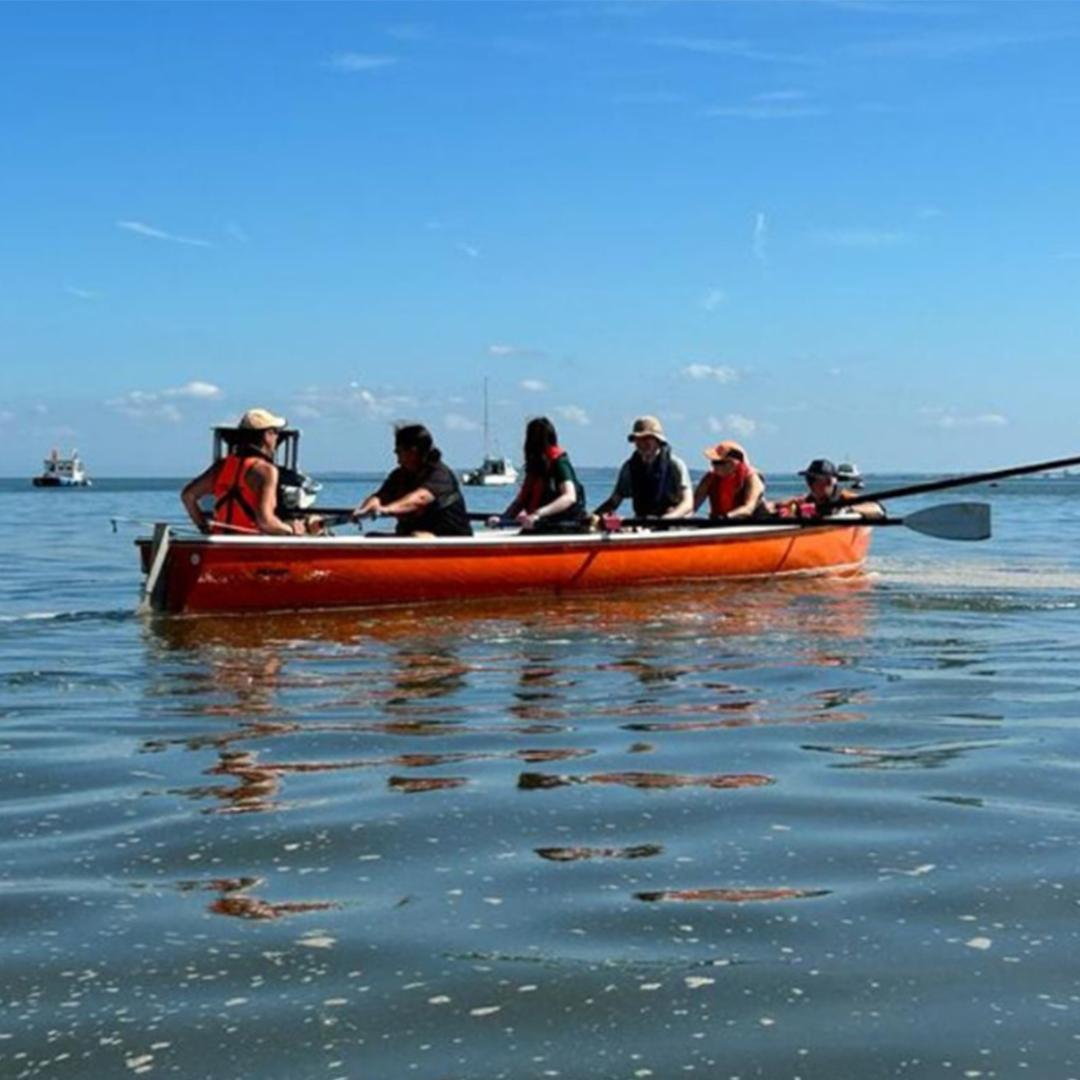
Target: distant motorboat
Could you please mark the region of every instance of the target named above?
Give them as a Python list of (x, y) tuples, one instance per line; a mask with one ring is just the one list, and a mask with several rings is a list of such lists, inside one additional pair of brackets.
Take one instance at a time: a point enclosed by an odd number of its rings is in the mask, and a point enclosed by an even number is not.
[(483, 438), (484, 442), (484, 457), (482, 463), (478, 468), (464, 471), (460, 474), (462, 483), (469, 486), (509, 486), (517, 483), (519, 474), (509, 458), (492, 453), (490, 449), (488, 397), (488, 384), (485, 378), (484, 385)]
[(77, 450), (73, 450), (70, 457), (62, 458), (55, 447), (48, 458), (43, 460), (43, 473), (32, 478), (32, 484), (36, 487), (91, 487), (91, 480), (87, 477), (84, 464), (79, 457)]
[(842, 462), (837, 467), (837, 477), (840, 482), (856, 490), (861, 489), (864, 485), (864, 479), (858, 468), (855, 464), (848, 462)]

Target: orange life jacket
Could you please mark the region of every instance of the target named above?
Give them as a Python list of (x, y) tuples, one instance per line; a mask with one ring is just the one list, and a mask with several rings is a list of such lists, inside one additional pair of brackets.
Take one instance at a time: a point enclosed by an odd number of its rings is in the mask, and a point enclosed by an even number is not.
[(710, 484), (708, 490), (710, 505), (710, 515), (715, 517), (728, 514), (743, 503), (743, 495), (750, 478), (751, 470), (744, 460), (728, 475), (720, 475), (716, 473), (710, 473)]
[[(214, 483), (214, 507), (211, 531), (239, 536), (243, 531), (260, 532), (255, 506), (259, 495), (251, 485), (250, 474), (255, 459), (264, 456), (256, 454), (230, 454), (221, 461)], [(215, 525), (228, 525), (236, 528), (214, 528)]]

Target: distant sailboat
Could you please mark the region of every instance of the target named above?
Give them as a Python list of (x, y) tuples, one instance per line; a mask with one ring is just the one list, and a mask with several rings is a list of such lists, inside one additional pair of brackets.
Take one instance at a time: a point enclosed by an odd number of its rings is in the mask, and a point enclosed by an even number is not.
[(482, 463), (478, 468), (464, 471), (461, 475), (462, 483), (471, 486), (507, 486), (516, 484), (519, 475), (509, 458), (491, 453), (488, 399), (488, 382), (485, 378), (484, 384), (483, 438), (484, 446), (484, 457)]

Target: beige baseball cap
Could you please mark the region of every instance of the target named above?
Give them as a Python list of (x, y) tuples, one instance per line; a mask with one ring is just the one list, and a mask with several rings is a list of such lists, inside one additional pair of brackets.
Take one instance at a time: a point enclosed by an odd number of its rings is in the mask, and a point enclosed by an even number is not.
[(242, 429), (260, 430), (281, 429), (287, 427), (287, 420), (272, 413), (266, 409), (257, 407), (247, 410), (240, 419), (238, 427)]
[(652, 436), (662, 443), (667, 443), (661, 423), (657, 417), (648, 415), (639, 417), (634, 421), (631, 432), (626, 438), (632, 442), (636, 439), (645, 436)]

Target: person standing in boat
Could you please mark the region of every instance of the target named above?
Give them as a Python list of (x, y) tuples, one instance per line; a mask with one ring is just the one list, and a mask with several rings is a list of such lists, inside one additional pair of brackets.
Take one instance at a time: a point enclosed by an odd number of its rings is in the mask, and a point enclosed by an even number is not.
[(690, 515), (693, 509), (693, 492), (689, 471), (684, 461), (672, 453), (660, 422), (656, 417), (646, 415), (636, 419), (627, 438), (635, 447), (633, 454), (623, 463), (611, 495), (595, 509), (594, 516), (599, 518), (616, 510), (624, 499), (631, 498), (636, 517), (678, 518)]
[[(279, 472), (274, 460), (279, 434), (287, 425), (287, 421), (262, 408), (253, 408), (244, 413), (239, 422), (229, 453), (214, 463), (184, 487), (180, 496), (189, 516), (201, 532), (231, 535), (254, 534), (287, 535), (303, 535), (309, 530), (303, 520), (285, 521), (276, 513)], [(209, 515), (200, 507), (200, 499), (213, 495), (213, 511)]]
[(463, 495), (455, 475), (442, 461), (442, 456), (427, 428), (419, 424), (396, 425), (394, 450), (398, 463), (377, 491), (364, 499), (353, 512), (354, 519), (390, 516), (397, 518), (396, 535), (422, 538), (445, 536), (471, 536), (472, 532)]
[(557, 530), (581, 525), (586, 520), (585, 491), (577, 477), (567, 452), (558, 445), (557, 432), (552, 422), (545, 416), (530, 419), (526, 427), (524, 445), (525, 474), (520, 490), (502, 515), (488, 518), (489, 528), (514, 520), (526, 531)]
[(710, 470), (699, 482), (694, 493), (694, 511), (707, 499), (710, 507), (709, 514), (711, 519), (733, 520), (748, 519), (758, 515), (764, 508), (765, 483), (759, 473), (751, 466), (744, 448), (737, 441), (725, 440), (703, 451), (710, 464)]
[(773, 512), (782, 517), (825, 517), (837, 511), (854, 512), (865, 518), (880, 518), (885, 516), (884, 508), (878, 503), (862, 501), (857, 493), (840, 487), (837, 467), (829, 459), (814, 459), (799, 475), (805, 479), (809, 491), (799, 496), (774, 505)]

